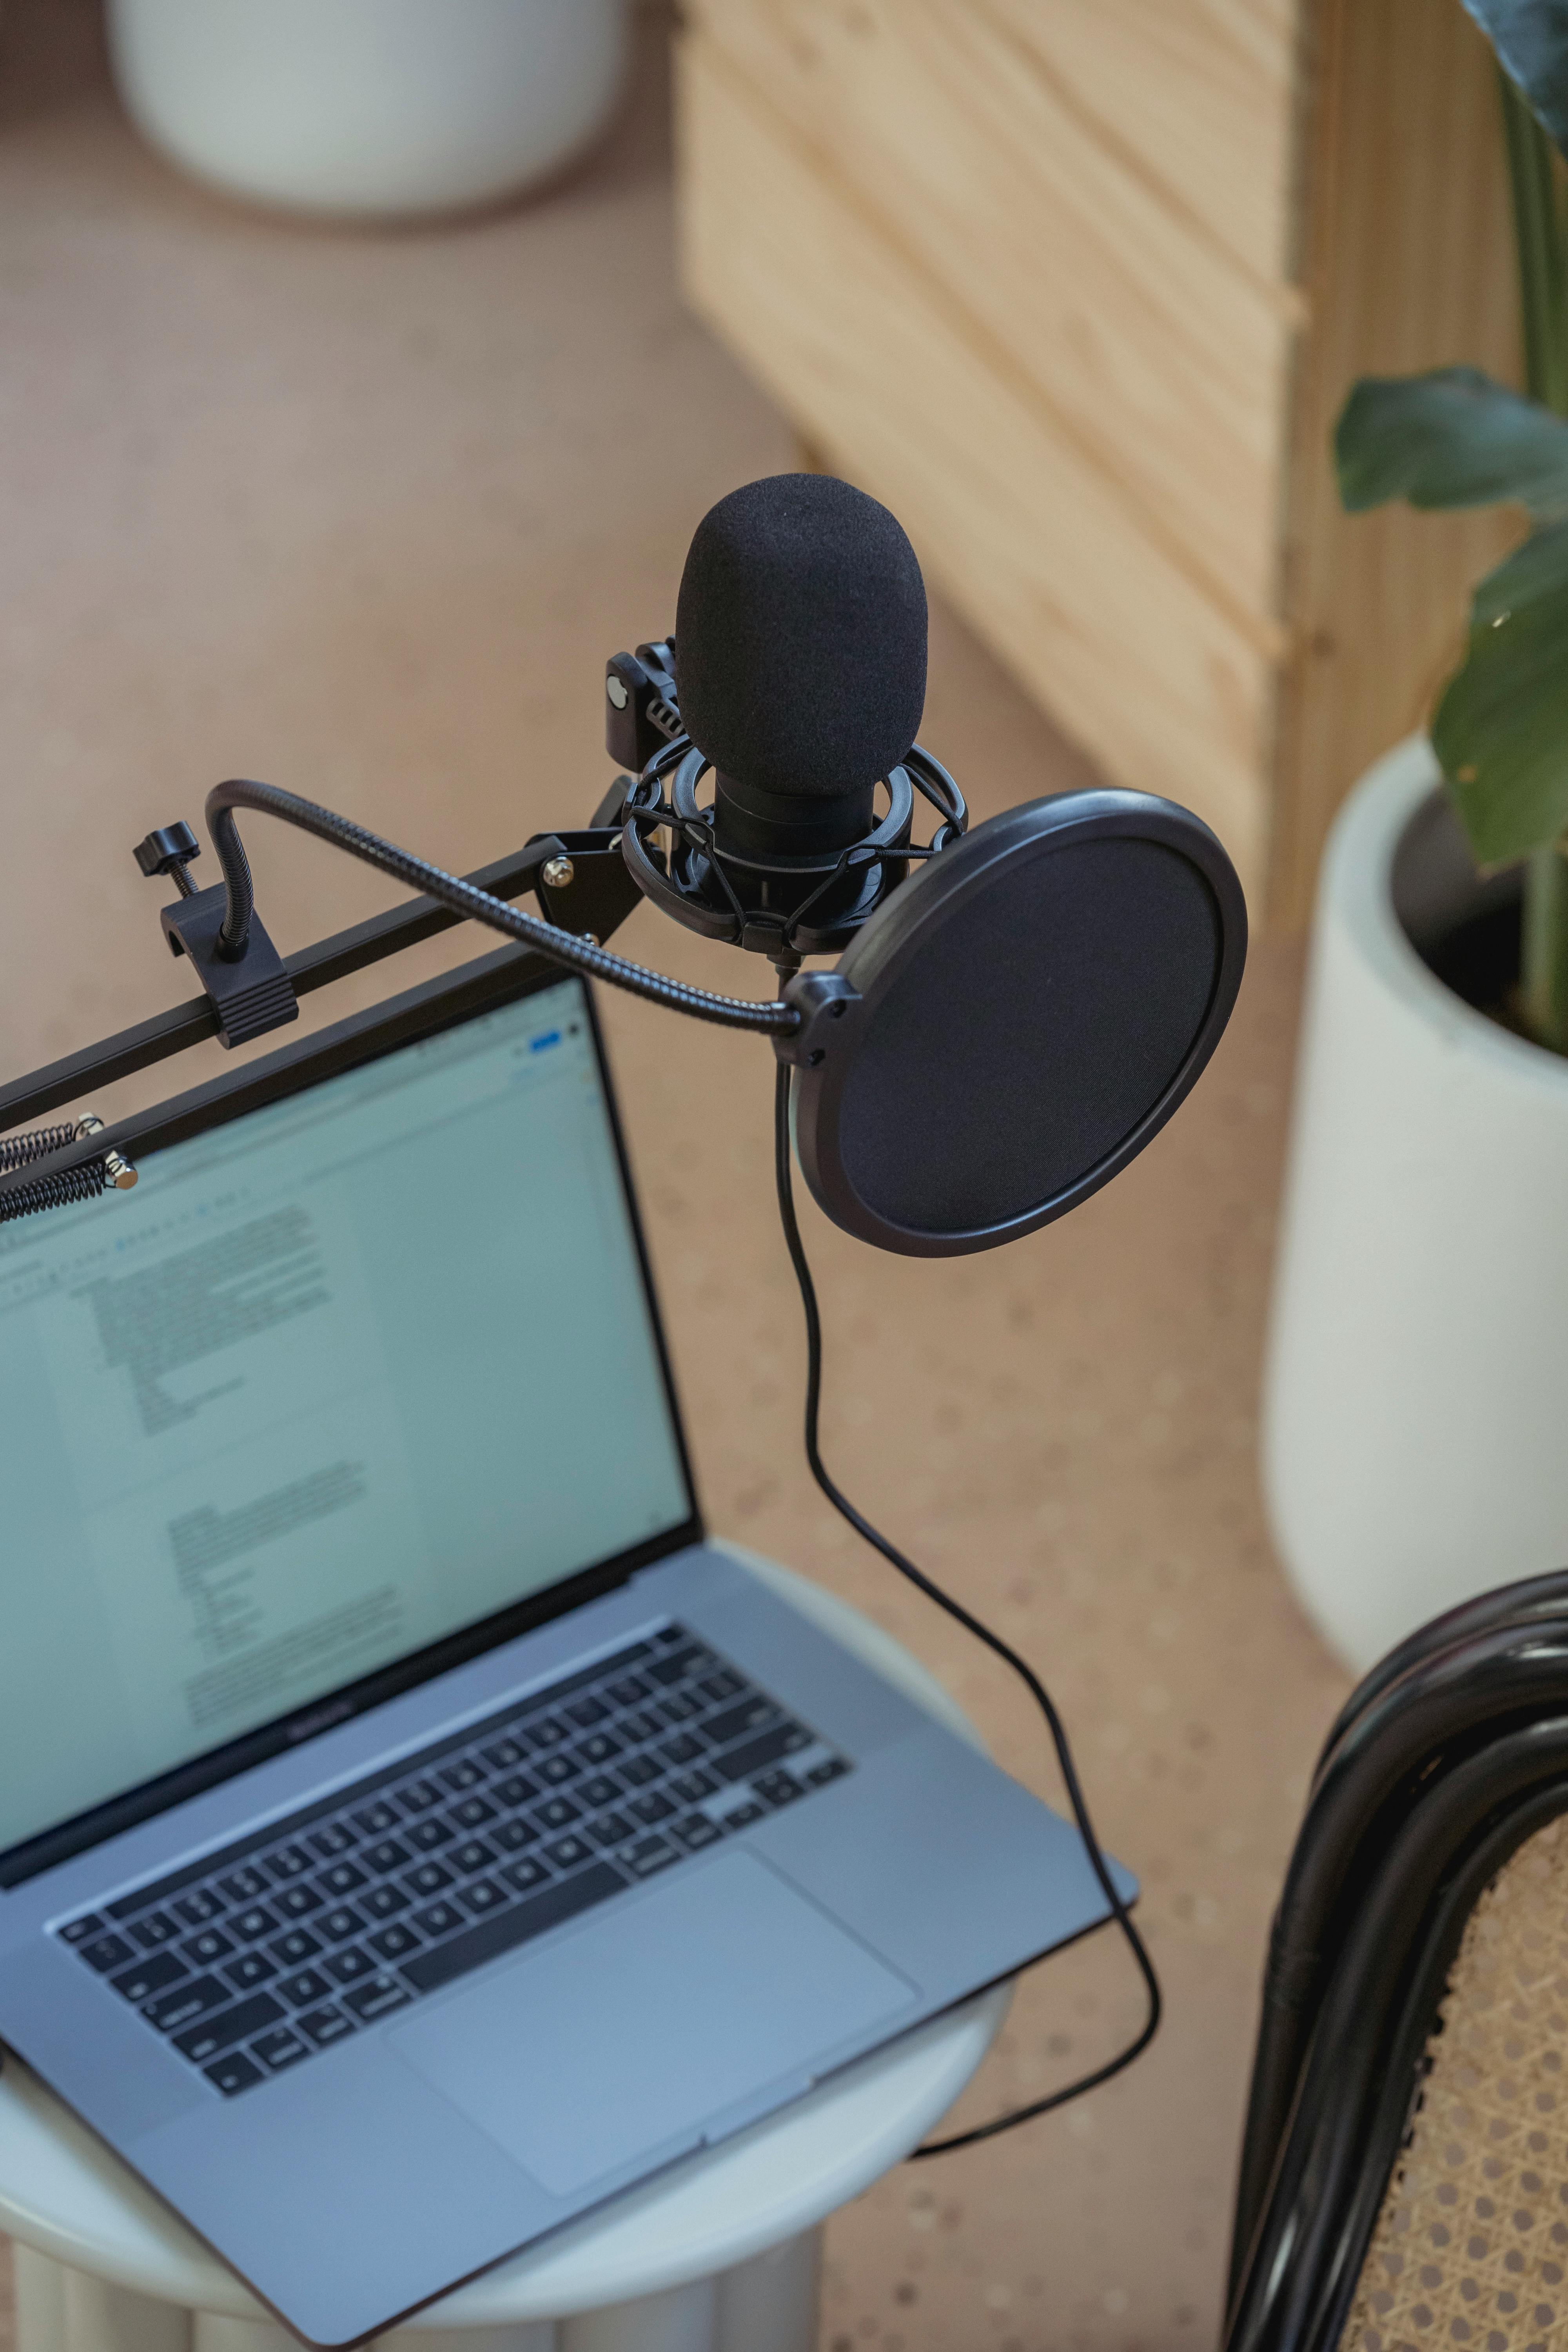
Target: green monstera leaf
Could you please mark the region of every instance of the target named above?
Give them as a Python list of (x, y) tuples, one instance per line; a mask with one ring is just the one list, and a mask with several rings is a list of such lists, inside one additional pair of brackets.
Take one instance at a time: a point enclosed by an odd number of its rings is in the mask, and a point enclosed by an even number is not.
[(1342, 501), (1349, 511), (1361, 511), (1401, 496), (1422, 509), (1455, 508), (1519, 499), (1538, 518), (1568, 513), (1568, 421), (1469, 367), (1453, 366), (1407, 379), (1363, 379), (1355, 384), (1337, 423), (1334, 449)]
[(1542, 528), (1481, 581), (1473, 598), (1466, 660), (1440, 698), (1431, 738), (1480, 865), (1500, 866), (1555, 843), (1568, 831), (1568, 520)]
[(1568, 152), (1568, 0), (1463, 0), (1464, 6), (1490, 41), (1502, 66), (1559, 147)]

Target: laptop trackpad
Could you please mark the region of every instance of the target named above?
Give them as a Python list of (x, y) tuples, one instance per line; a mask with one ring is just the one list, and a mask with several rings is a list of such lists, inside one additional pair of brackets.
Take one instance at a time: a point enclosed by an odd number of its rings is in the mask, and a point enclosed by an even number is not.
[(737, 1850), (655, 1888), (637, 1904), (616, 1902), (596, 1919), (392, 2032), (391, 2045), (554, 2195), (566, 2196), (683, 2137), (694, 2145), (705, 2122), (781, 2080), (797, 2084), (840, 2045), (912, 2006), (913, 1989), (755, 1855)]

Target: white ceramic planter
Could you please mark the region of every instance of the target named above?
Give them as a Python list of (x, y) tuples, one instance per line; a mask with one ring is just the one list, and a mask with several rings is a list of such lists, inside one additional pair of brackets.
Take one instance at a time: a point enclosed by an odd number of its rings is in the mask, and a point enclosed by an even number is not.
[(1434, 976), (1411, 945), (1479, 895), (1427, 744), (1404, 744), (1368, 772), (1344, 806), (1331, 836), (1320, 885), (1265, 1388), (1263, 1473), (1277, 1543), (1300, 1598), (1335, 1649), (1359, 1670), (1433, 1614), (1494, 1584), (1568, 1564), (1568, 1063), (1514, 1036), (1471, 1008)]
[(239, 196), (320, 215), (360, 219), (407, 217), (474, 206), (510, 194), (553, 172), (601, 127), (618, 92), (627, 44), (627, 0), (109, 0), (110, 48), (121, 97), (142, 134), (180, 167)]

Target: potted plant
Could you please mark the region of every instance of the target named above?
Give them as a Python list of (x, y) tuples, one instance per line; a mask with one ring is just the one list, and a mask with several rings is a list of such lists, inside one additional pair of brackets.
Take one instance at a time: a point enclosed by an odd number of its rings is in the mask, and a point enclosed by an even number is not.
[(1354, 386), (1337, 424), (1334, 447), (1342, 499), (1353, 510), (1400, 496), (1426, 509), (1513, 500), (1529, 526), (1521, 544), (1475, 589), (1464, 659), (1438, 698), (1429, 735), (1393, 751), (1352, 791), (1331, 836), (1320, 885), (1264, 1396), (1264, 1476), (1277, 1542), (1300, 1596), (1336, 1649), (1360, 1668), (1433, 1613), (1479, 1591), (1568, 1560), (1568, 211), (1560, 149), (1568, 142), (1568, 0), (1464, 0), (1497, 50), (1520, 267), (1526, 388), (1523, 396), (1464, 366)]

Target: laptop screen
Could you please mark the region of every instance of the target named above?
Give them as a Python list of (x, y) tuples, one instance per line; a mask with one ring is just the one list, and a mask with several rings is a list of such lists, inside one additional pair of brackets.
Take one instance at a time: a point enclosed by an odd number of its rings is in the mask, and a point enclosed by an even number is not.
[(145, 1156), (134, 1192), (0, 1228), (0, 1421), (5, 1463), (0, 1604), (0, 1853), (302, 1708), (691, 1520), (693, 1507), (591, 1023), (579, 982), (552, 984)]

